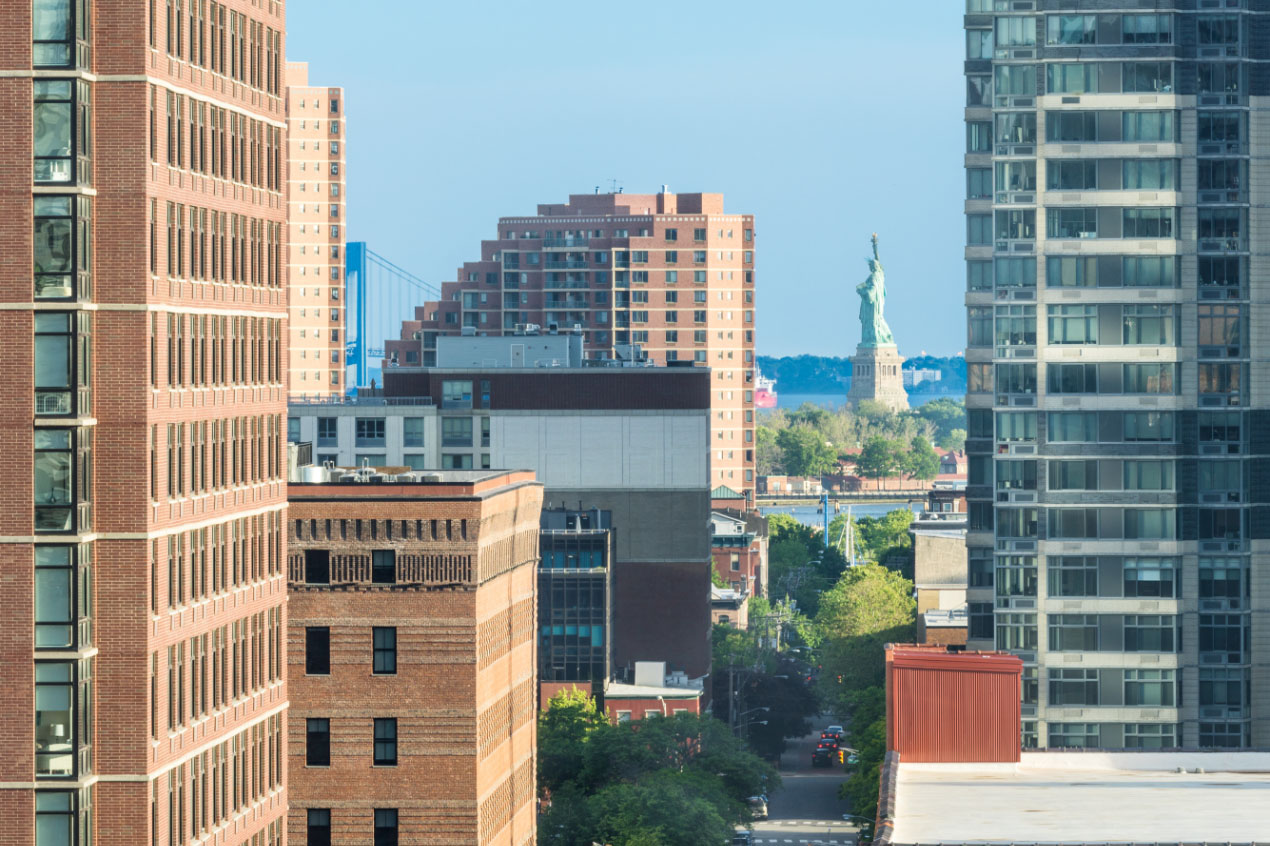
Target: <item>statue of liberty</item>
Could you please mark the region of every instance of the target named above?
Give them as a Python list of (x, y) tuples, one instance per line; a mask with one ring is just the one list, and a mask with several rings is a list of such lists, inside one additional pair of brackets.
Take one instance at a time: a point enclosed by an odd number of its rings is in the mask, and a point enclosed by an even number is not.
[(894, 344), (894, 338), (883, 316), (886, 298), (884, 273), (878, 250), (878, 237), (875, 232), (872, 237), (873, 258), (867, 260), (870, 270), (870, 276), (856, 288), (861, 298), (859, 317), (862, 331), (861, 346), (874, 347)]

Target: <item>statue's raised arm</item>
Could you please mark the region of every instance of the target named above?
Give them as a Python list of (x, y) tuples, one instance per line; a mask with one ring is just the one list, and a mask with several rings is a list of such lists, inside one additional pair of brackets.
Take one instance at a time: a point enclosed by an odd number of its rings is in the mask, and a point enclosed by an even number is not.
[(878, 248), (878, 236), (876, 232), (872, 234), (871, 240), (873, 256), (874, 260), (880, 263), (880, 258)]

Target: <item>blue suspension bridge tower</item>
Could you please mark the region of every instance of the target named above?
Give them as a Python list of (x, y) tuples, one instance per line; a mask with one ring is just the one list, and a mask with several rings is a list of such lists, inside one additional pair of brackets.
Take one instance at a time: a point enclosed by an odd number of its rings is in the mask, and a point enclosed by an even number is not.
[(346, 361), (353, 372), (350, 383), (353, 388), (369, 386), (370, 379), (378, 373), (378, 360), (384, 356), (384, 340), (399, 337), (402, 322), (413, 317), (415, 307), (423, 304), (427, 299), (440, 299), (440, 290), (369, 249), (366, 242), (351, 242), (346, 245), (346, 302), (347, 306)]

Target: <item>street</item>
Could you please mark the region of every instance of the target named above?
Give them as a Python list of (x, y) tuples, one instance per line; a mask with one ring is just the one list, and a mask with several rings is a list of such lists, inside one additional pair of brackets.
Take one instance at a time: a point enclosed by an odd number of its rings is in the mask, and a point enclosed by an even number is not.
[(840, 765), (835, 762), (828, 768), (812, 768), (811, 758), (822, 729), (834, 720), (824, 716), (813, 724), (813, 733), (791, 743), (781, 759), (779, 769), (784, 786), (769, 797), (769, 819), (754, 823), (754, 844), (797, 846), (805, 844), (820, 844), (842, 846), (855, 843), (857, 826), (842, 819), (842, 815), (850, 811), (846, 801), (838, 798), (837, 791), (845, 776)]

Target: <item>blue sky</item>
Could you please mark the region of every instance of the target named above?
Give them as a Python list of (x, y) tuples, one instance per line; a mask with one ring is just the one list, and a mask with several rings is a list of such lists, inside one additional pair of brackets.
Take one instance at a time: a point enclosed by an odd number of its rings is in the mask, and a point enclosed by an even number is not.
[(956, 0), (793, 2), (559, 2), (548, 4), (419, 0), (299, 0), (288, 5), (288, 60), (310, 62), (310, 84), (346, 87), (349, 236), (434, 284), (453, 279), (461, 262), (478, 257), (480, 239), (492, 237), (499, 216), (532, 213), (539, 202), (559, 202), (616, 178), (628, 193), (653, 193), (666, 183), (675, 192), (723, 192), (728, 210), (757, 215), (760, 355), (848, 355), (859, 339), (855, 285), (865, 277), (870, 232), (879, 232), (888, 283), (887, 316), (903, 354), (953, 354), (964, 347), (964, 289), (962, 3)]

